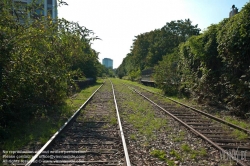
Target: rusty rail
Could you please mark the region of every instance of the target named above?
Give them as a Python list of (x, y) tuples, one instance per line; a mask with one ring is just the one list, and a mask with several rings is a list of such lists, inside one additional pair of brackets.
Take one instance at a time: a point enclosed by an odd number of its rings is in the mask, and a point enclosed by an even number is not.
[[(219, 150), (223, 152), (225, 151), (224, 149), (214, 142), (212, 141), (204, 135), (199, 132), (175, 116), (160, 106), (156, 103), (151, 100), (147, 97), (135, 89), (128, 86), (129, 89), (137, 93), (153, 104), (166, 113), (171, 117), (176, 120), (184, 126), (190, 130), (195, 134), (199, 136), (203, 139), (208, 142), (214, 147)], [(247, 166), (244, 162), (240, 161), (237, 159), (232, 155), (228, 153), (227, 154), (228, 158), (229, 157), (237, 163), (242, 166)]]
[[(172, 101), (181, 105), (194, 111), (204, 115), (212, 119), (227, 125), (234, 128), (239, 130), (249, 135), (250, 135), (250, 130), (248, 130), (239, 126), (236, 125), (232, 123), (226, 121), (220, 118), (214, 116), (210, 114), (204, 112), (200, 110), (195, 108), (182, 103), (168, 97), (164, 96), (163, 95), (159, 94), (160, 95), (163, 97), (165, 97), (171, 101)], [(145, 88), (141, 88), (149, 92), (154, 94), (158, 94), (159, 93), (155, 93)]]
[(124, 135), (122, 126), (121, 122), (118, 108), (115, 95), (114, 87), (111, 81), (110, 82), (112, 86), (112, 88), (114, 99), (114, 101), (116, 109), (117, 116), (119, 128), (120, 129), (120, 133), (122, 140), (123, 147), (126, 161), (126, 165), (128, 166), (132, 166), (131, 165), (129, 157), (126, 143)]
[(86, 105), (91, 99), (95, 94), (103, 85), (103, 83), (90, 97), (86, 100), (84, 104), (82, 104), (79, 108), (67, 121), (68, 122), (65, 122), (63, 126), (52, 136), (42, 148), (38, 151), (37, 152), (28, 162), (25, 166), (29, 166), (33, 165), (35, 161), (42, 152), (48, 148), (51, 144), (61, 133), (68, 125), (80, 112), (83, 107), (86, 106)]

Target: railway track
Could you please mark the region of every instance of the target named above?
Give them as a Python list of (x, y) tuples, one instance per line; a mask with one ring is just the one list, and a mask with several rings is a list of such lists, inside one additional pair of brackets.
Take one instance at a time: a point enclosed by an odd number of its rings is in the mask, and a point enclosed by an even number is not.
[[(124, 136), (126, 135), (127, 142), (132, 165), (169, 165), (169, 163), (176, 165), (216, 165), (217, 161), (216, 157), (220, 151), (220, 160), (234, 160), (239, 165), (250, 165), (249, 146), (249, 139), (242, 140), (238, 140), (229, 133), (234, 129), (232, 125), (228, 128), (220, 122), (205, 116), (206, 114), (201, 115), (198, 110), (194, 111), (190, 108), (178, 106), (173, 103), (164, 103), (160, 100), (161, 96), (156, 96), (149, 92), (130, 87), (130, 91), (124, 86), (120, 86), (116, 83), (117, 92), (110, 88), (114, 86), (107, 81), (104, 85), (97, 90), (76, 112), (61, 128), (37, 153), (21, 151), (14, 154), (14, 157), (19, 159), (16, 165), (113, 165), (130, 165), (130, 162)], [(149, 126), (149, 121), (153, 120), (162, 122), (162, 126), (158, 129), (154, 129), (149, 133), (152, 137), (147, 137), (147, 135), (142, 135), (144, 132), (130, 123), (131, 115), (137, 115), (139, 108), (143, 116), (137, 121), (142, 121), (148, 112), (152, 118), (146, 121), (143, 128), (147, 130), (146, 126)], [(131, 91), (135, 92), (143, 96), (152, 103), (152, 113), (138, 107), (147, 103), (143, 98), (135, 96)], [(178, 151), (183, 145), (189, 144), (193, 151), (186, 149), (178, 152), (182, 155), (178, 160), (178, 156), (172, 153)], [(116, 118), (120, 117), (115, 94), (118, 96), (118, 103), (121, 107), (121, 114), (125, 131), (123, 132), (121, 121)], [(151, 152), (162, 152), (166, 152), (163, 160), (154, 157)], [(206, 155), (199, 154), (203, 145), (207, 151)], [(134, 109), (126, 104), (134, 105), (135, 102), (141, 103)], [(184, 131), (178, 123), (183, 125), (189, 129)], [(189, 157), (194, 151), (196, 155), (195, 159)], [(182, 143), (178, 142), (177, 137), (182, 137)], [(24, 155), (33, 156), (31, 160), (26, 161), (31, 158)], [(215, 159), (209, 160), (210, 156)], [(164, 116), (168, 114), (168, 119)], [(187, 136), (182, 136), (185, 132)], [(13, 161), (13, 157), (8, 159)], [(23, 164), (19, 160), (23, 160)], [(212, 144), (213, 148), (210, 148)]]
[[(169, 116), (176, 120), (195, 134), (212, 145), (214, 147), (221, 152), (221, 160), (231, 160), (235, 161), (237, 165), (245, 166), (250, 165), (250, 140), (249, 133), (250, 135), (250, 130), (244, 129), (240, 127), (227, 122), (223, 120), (201, 111), (178, 102), (171, 99), (172, 101), (182, 105), (177, 107), (175, 103), (164, 103), (157, 99), (155, 99), (161, 96), (156, 97), (152, 92), (148, 92), (144, 90), (139, 91), (138, 88), (130, 87), (128, 86), (130, 89), (140, 95), (163, 111)], [(240, 140), (233, 136), (231, 132), (236, 129), (248, 134), (248, 138), (244, 139), (245, 140)]]
[[(125, 140), (119, 114), (112, 82), (106, 81), (103, 85), (98, 88), (91, 96), (76, 112), (51, 138), (41, 149), (34, 154), (34, 152), (23, 152), (13, 154), (17, 160), (18, 158), (16, 165), (68, 165), (126, 165), (130, 166), (130, 163)], [(34, 156), (27, 162), (25, 162), (32, 154)], [(6, 160), (12, 158), (5, 157)], [(5, 163), (8, 164), (16, 164), (14, 163)]]

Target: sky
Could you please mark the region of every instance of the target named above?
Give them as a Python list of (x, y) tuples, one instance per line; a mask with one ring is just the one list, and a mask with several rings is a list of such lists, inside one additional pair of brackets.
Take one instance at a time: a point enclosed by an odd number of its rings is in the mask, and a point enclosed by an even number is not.
[(229, 13), (233, 4), (240, 10), (250, 0), (64, 0), (68, 5), (58, 7), (58, 18), (64, 18), (69, 21), (77, 22), (82, 26), (93, 31), (101, 40), (96, 40), (92, 42), (92, 48), (98, 52), (99, 52), (99, 60), (101, 63), (103, 58), (109, 58), (113, 59), (113, 68), (118, 68), (122, 61), (130, 51), (133, 41), (137, 35), (157, 29), (161, 28), (168, 22), (176, 20), (184, 20), (189, 18), (192, 22), (193, 25), (198, 24), (198, 29), (205, 30), (209, 25), (218, 23), (224, 19), (229, 17)]

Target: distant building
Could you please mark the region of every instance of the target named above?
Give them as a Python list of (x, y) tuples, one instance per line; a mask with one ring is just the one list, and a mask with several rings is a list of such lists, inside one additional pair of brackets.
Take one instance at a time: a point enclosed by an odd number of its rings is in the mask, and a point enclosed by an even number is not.
[(106, 68), (110, 68), (113, 69), (113, 60), (109, 58), (104, 58), (102, 61), (102, 63)]
[(238, 13), (238, 8), (234, 6), (236, 5), (232, 5), (232, 9), (229, 14), (229, 18), (230, 18)]
[[(56, 19), (58, 14), (57, 13), (57, 0), (12, 0), (13, 6), (12, 11), (14, 16), (16, 16), (19, 21), (22, 22), (23, 20), (24, 19), (29, 18), (34, 19), (38, 19), (44, 16), (44, 17), (48, 17), (49, 15), (52, 19)], [(31, 4), (33, 4), (29, 10), (27, 10), (27, 7)]]

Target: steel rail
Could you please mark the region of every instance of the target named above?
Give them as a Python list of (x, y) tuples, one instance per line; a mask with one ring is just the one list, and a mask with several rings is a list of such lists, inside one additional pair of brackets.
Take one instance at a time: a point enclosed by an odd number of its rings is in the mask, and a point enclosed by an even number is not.
[(226, 121), (222, 119), (209, 114), (195, 108), (179, 102), (168, 97), (165, 97), (168, 99), (183, 106), (187, 108), (192, 109), (192, 110), (202, 114), (208, 117), (210, 117), (210, 118), (220, 122), (234, 128), (239, 130), (249, 135), (250, 135), (250, 130), (248, 130), (246, 129), (231, 123)]
[[(210, 114), (204, 112), (195, 108), (182, 103), (168, 97), (164, 96), (163, 95), (159, 94), (160, 95), (163, 97), (165, 97), (170, 100), (181, 105), (194, 111), (202, 114), (213, 119), (229, 126), (239, 130), (249, 135), (250, 135), (250, 130), (248, 130), (239, 126), (236, 125), (232, 123), (226, 121), (220, 118), (214, 116)], [(157, 94), (159, 93), (155, 93), (147, 89), (143, 88), (141, 88), (151, 93)]]
[(120, 132), (122, 140), (123, 147), (125, 155), (126, 163), (127, 166), (131, 166), (131, 165), (128, 152), (125, 139), (123, 131), (121, 122), (118, 108), (115, 95), (114, 87), (112, 82), (110, 81), (112, 80), (109, 80), (112, 86), (112, 88), (114, 99), (115, 106), (117, 115), (118, 122), (120, 130)]
[[(190, 126), (175, 116), (160, 106), (156, 103), (151, 100), (135, 89), (133, 87), (133, 89), (129, 87), (129, 89), (137, 93), (153, 104), (166, 113), (174, 119), (176, 120), (189, 129), (195, 134), (199, 136), (203, 139), (208, 142), (214, 147), (222, 152), (226, 152), (225, 149), (221, 148), (219, 145), (212, 141), (208, 138), (196, 130), (194, 129)], [(243, 162), (238, 160), (238, 157), (237, 159), (229, 153), (226, 153), (228, 157), (229, 157), (236, 162), (242, 166), (248, 166)]]
[(78, 109), (67, 121), (68, 122), (65, 122), (63, 126), (52, 136), (42, 148), (38, 151), (37, 152), (28, 162), (25, 166), (29, 166), (36, 163), (34, 163), (35, 161), (42, 152), (48, 148), (51, 143), (58, 137), (68, 124), (70, 124), (70, 123), (80, 112), (82, 108), (86, 106), (86, 105), (91, 99), (95, 94), (103, 85), (103, 83), (88, 99), (84, 102), (85, 103), (81, 105)]

